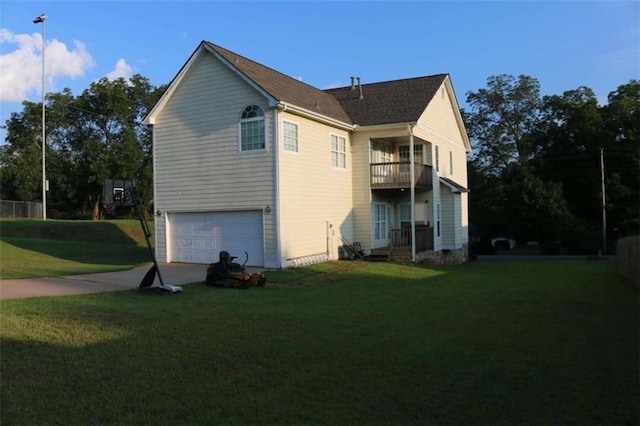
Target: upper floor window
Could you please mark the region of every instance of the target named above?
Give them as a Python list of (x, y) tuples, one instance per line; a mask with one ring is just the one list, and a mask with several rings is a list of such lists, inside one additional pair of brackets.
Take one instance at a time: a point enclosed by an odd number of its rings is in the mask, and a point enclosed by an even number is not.
[(265, 114), (261, 107), (256, 105), (248, 105), (242, 112), (240, 120), (240, 145), (241, 151), (261, 150), (265, 149)]
[(284, 150), (294, 152), (298, 152), (298, 125), (294, 123), (283, 121), (283, 134)]
[(391, 145), (387, 143), (378, 141), (373, 141), (371, 147), (371, 163), (387, 163), (392, 162), (392, 152)]
[(439, 149), (438, 145), (435, 145), (435, 168), (436, 172), (439, 172)]
[(452, 151), (449, 151), (449, 161), (450, 171), (450, 175), (453, 175), (453, 155)]
[[(403, 162), (410, 162), (410, 156), (409, 145), (400, 145), (398, 148), (398, 152), (399, 160)], [(415, 144), (414, 147), (414, 161), (420, 164), (424, 164), (423, 145), (421, 144)]]
[(346, 168), (346, 138), (336, 135), (331, 135), (331, 163), (332, 167), (341, 168)]

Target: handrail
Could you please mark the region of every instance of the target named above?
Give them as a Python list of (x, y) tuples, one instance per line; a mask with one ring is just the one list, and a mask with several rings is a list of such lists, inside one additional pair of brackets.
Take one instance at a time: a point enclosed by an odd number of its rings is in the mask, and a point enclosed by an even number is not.
[[(397, 161), (399, 162), (370, 163), (371, 188), (407, 188), (411, 186), (410, 162), (406, 161)], [(432, 166), (414, 162), (414, 171), (413, 180), (415, 187), (422, 188), (430, 188), (432, 185)]]
[[(411, 249), (412, 245), (411, 234), (411, 227), (403, 227), (401, 228), (391, 228), (391, 240), (390, 244), (393, 249)], [(416, 228), (415, 238), (416, 244), (416, 251), (433, 250), (434, 245), (433, 242), (433, 228), (418, 225)]]

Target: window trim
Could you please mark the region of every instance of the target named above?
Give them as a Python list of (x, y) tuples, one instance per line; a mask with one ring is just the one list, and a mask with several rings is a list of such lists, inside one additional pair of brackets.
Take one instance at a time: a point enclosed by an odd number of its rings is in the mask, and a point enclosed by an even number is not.
[[(263, 107), (257, 104), (253, 103), (244, 106), (241, 110), (239, 115), (238, 126), (238, 149), (239, 153), (254, 153), (265, 152), (267, 147), (267, 134), (266, 113)], [(263, 147), (254, 149), (243, 149), (243, 124), (248, 123), (253, 123), (256, 122), (263, 122)], [(259, 117), (243, 118), (244, 113), (251, 107), (257, 107), (261, 113)]]
[[(292, 154), (299, 154), (300, 150), (300, 127), (298, 123), (290, 120), (282, 119), (282, 147), (283, 151)], [(286, 128), (287, 125), (295, 126), (296, 131), (295, 150), (287, 149)]]
[[(347, 170), (347, 139), (345, 136), (334, 133), (330, 133), (330, 164), (332, 169)], [(339, 144), (341, 138), (344, 142), (344, 151), (334, 150), (333, 147), (333, 137), (337, 137), (338, 147), (339, 149)], [(337, 159), (337, 165), (334, 165), (333, 160), (333, 154), (334, 152), (338, 154)], [(340, 155), (344, 155), (344, 166), (340, 166)]]

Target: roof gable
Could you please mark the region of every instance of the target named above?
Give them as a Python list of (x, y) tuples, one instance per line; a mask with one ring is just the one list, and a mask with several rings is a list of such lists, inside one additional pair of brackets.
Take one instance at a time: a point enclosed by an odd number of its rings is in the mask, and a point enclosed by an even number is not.
[(316, 88), (235, 53), (209, 42), (205, 42), (207, 46), (220, 56), (228, 65), (233, 67), (255, 83), (274, 98), (280, 101), (300, 107), (318, 114), (324, 115), (351, 125), (352, 121), (336, 98)]

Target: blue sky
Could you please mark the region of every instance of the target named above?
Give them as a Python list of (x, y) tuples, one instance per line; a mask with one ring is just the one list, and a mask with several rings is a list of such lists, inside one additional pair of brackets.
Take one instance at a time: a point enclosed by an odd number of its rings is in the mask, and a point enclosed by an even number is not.
[[(76, 96), (101, 77), (127, 77), (137, 73), (147, 77), (156, 86), (170, 82), (201, 40), (207, 40), (317, 87), (324, 88), (350, 85), (350, 76), (359, 76), (367, 83), (443, 73), (450, 73), (460, 105), (465, 106), (466, 93), (485, 87), (488, 76), (503, 74), (526, 74), (539, 79), (543, 94), (558, 94), (584, 85), (593, 89), (601, 102), (620, 85), (640, 76), (640, 1), (573, 1), (569, 2), (481, 1), (375, 1), (288, 1), (284, 2), (216, 1), (21, 1), (1, 0), (0, 5), (0, 121), (3, 125), (12, 112), (21, 112), (23, 100), (39, 102), (41, 94), (41, 25), (31, 21), (42, 13), (46, 13), (46, 91), (59, 91), (68, 86)], [(0, 144), (6, 133), (0, 129)]]

